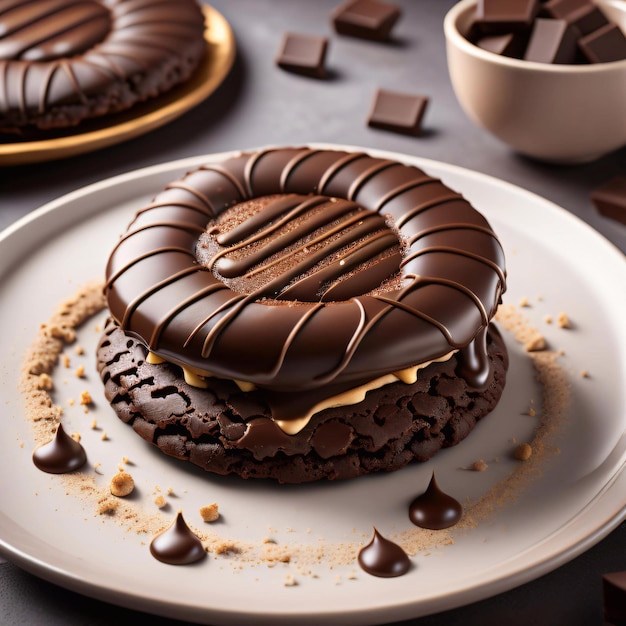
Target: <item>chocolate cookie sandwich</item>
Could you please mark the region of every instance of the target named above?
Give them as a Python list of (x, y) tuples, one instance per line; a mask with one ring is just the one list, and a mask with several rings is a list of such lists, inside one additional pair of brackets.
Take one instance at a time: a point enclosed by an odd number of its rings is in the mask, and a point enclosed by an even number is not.
[(190, 77), (205, 53), (204, 16), (195, 0), (6, 0), (0, 4), (0, 132), (19, 133), (71, 127), (84, 120), (125, 110), (138, 103), (163, 94)]
[(98, 348), (98, 365), (107, 398), (120, 418), (166, 454), (189, 461), (213, 473), (275, 479), (287, 483), (349, 478), (372, 472), (396, 470), (413, 461), (426, 461), (442, 448), (458, 444), (499, 401), (505, 382), (508, 360), (505, 344), (491, 321), (505, 289), (505, 262), (501, 244), (485, 219), (461, 195), (415, 167), (364, 153), (302, 148), (281, 148), (243, 154), (200, 167), (169, 185), (137, 214), (111, 253), (107, 266), (105, 292), (111, 316)]

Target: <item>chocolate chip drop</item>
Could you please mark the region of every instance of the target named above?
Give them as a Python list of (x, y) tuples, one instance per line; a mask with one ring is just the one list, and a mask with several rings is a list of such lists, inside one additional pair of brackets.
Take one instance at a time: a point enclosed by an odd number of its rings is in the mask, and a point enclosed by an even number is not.
[(151, 554), (158, 560), (173, 565), (183, 565), (192, 563), (200, 560), (206, 556), (206, 552), (200, 540), (190, 529), (187, 525), (182, 515), (182, 512), (178, 512), (176, 519), (171, 526), (154, 537), (151, 542), (150, 547)]
[(364, 571), (375, 576), (382, 577), (396, 577), (405, 574), (410, 568), (411, 563), (409, 557), (399, 545), (385, 538), (374, 527), (374, 534), (370, 543), (361, 549), (359, 553), (358, 560), (359, 564)]
[(462, 515), (462, 506), (457, 500), (442, 491), (439, 487), (436, 481), (433, 473), (431, 480), (426, 491), (414, 499), (410, 505), (409, 510), (409, 517), (414, 524), (422, 528), (437, 530), (444, 529), (452, 526), (458, 522)]
[(71, 472), (77, 470), (85, 464), (87, 459), (85, 451), (82, 445), (67, 434), (60, 423), (55, 435), (51, 441), (36, 448), (32, 456), (34, 464), (41, 470), (48, 473), (59, 474)]

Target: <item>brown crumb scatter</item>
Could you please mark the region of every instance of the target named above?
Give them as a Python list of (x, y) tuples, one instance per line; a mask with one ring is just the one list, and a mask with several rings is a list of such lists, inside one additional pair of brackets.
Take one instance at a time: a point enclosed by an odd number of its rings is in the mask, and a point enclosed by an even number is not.
[(527, 443), (521, 443), (515, 448), (514, 453), (514, 457), (519, 460), (523, 461), (527, 461), (531, 457), (532, 453), (532, 447)]
[(209, 505), (202, 506), (199, 510), (201, 516), (204, 522), (213, 522), (219, 519), (219, 512), (217, 503), (213, 503)]
[(538, 333), (531, 337), (525, 342), (524, 347), (527, 352), (533, 352), (545, 350), (546, 346), (545, 338), (540, 334)]
[(91, 395), (89, 391), (88, 390), (84, 390), (81, 394), (80, 400), (80, 404), (84, 406), (88, 406), (93, 404), (93, 400)]
[(133, 477), (128, 472), (120, 471), (110, 480), (110, 488), (111, 494), (117, 497), (124, 497), (129, 495), (133, 492), (135, 485)]

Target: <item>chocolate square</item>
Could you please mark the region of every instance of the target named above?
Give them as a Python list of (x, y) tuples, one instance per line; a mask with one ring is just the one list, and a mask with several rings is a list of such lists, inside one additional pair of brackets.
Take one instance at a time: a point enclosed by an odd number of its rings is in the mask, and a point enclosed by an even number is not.
[(564, 20), (537, 18), (534, 23), (527, 48), (523, 58), (528, 61), (547, 63), (572, 64), (576, 63), (578, 33)]
[(508, 34), (485, 36), (480, 38), (476, 41), (476, 45), (482, 49), (497, 54), (513, 58), (522, 58), (527, 45), (528, 37), (523, 33), (506, 33)]
[(591, 192), (590, 197), (597, 211), (603, 216), (608, 217), (626, 225), (626, 175), (615, 177)]
[(377, 41), (387, 40), (393, 27), (401, 15), (401, 11), (398, 6), (377, 0), (350, 0), (339, 6), (333, 13), (332, 19), (335, 30), (339, 34)]
[(325, 61), (328, 45), (327, 37), (293, 33), (286, 33), (283, 38), (282, 45), (276, 60), (276, 64), (283, 69), (302, 75), (318, 78), (326, 77)]
[(539, 10), (539, 0), (478, 0), (476, 15), (476, 20), (486, 34), (499, 34), (528, 29)]
[(626, 624), (626, 571), (606, 573), (602, 579), (604, 610), (604, 618), (608, 623), (616, 625), (622, 625)]
[(583, 37), (579, 40), (578, 44), (583, 53), (588, 60), (593, 63), (610, 62), (626, 59), (626, 37), (621, 30), (616, 24), (610, 23)]
[(550, 0), (543, 6), (541, 14), (557, 19), (564, 19), (571, 25), (577, 28), (583, 36), (609, 23), (605, 15), (594, 3), (589, 0)]
[(368, 125), (371, 127), (409, 135), (417, 136), (421, 134), (421, 122), (426, 108), (429, 101), (428, 97), (417, 95), (395, 92), (382, 89), (378, 89), (375, 96), (372, 109), (368, 119)]

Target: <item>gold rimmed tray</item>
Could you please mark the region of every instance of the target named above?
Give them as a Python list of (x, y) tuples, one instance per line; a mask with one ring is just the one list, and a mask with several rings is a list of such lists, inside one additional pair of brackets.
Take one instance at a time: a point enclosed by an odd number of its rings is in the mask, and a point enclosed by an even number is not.
[(139, 104), (124, 112), (83, 123), (77, 128), (53, 137), (35, 140), (7, 137), (0, 145), (0, 165), (21, 165), (69, 157), (117, 144), (146, 133), (170, 122), (199, 104), (215, 91), (229, 73), (235, 59), (236, 44), (233, 32), (227, 20), (214, 7), (203, 5), (207, 26), (205, 33), (207, 52), (199, 67), (189, 80), (171, 91), (149, 101)]

